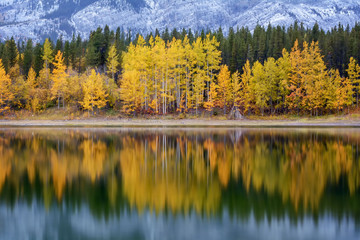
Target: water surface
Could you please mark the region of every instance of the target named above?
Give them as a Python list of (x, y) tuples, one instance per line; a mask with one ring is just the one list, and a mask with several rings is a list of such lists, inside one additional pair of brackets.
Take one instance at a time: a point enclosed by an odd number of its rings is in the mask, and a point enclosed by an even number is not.
[(360, 129), (345, 128), (331, 129), (287, 129), (205, 128), (174, 129), (168, 128), (98, 128), (94, 129), (80, 128), (0, 128), (0, 239), (208, 239), (360, 239), (360, 168), (359, 151)]

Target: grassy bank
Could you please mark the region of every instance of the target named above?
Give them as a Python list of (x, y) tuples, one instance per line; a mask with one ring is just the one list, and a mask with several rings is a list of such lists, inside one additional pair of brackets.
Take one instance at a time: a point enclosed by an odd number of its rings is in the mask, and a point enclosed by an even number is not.
[(330, 115), (317, 117), (289, 115), (259, 116), (248, 116), (243, 120), (230, 120), (224, 115), (210, 117), (203, 113), (198, 116), (190, 114), (186, 115), (182, 114), (159, 116), (146, 115), (133, 117), (127, 116), (115, 111), (105, 111), (99, 112), (93, 115), (86, 112), (78, 111), (74, 111), (74, 109), (62, 109), (52, 108), (35, 115), (27, 111), (17, 111), (5, 117), (0, 118), (0, 126), (69, 126), (97, 126), (120, 127), (143, 126), (160, 126), (175, 127), (179, 126), (198, 127), (204, 126), (223, 127), (312, 127), (333, 127), (337, 126), (342, 127), (360, 127), (360, 114), (355, 113), (344, 115)]

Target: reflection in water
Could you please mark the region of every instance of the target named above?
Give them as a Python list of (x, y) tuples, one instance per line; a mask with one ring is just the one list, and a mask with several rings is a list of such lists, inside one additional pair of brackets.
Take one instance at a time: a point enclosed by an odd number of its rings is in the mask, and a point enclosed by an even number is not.
[(24, 200), (29, 204), (39, 204), (44, 206), (50, 212), (66, 206), (67, 211), (73, 212), (87, 205), (93, 216), (109, 219), (115, 215), (122, 219), (126, 213), (136, 211), (139, 215), (172, 216), (178, 215), (183, 217), (194, 215), (209, 219), (223, 218), (224, 214), (248, 221), (253, 217), (258, 223), (264, 219), (290, 219), (293, 223), (310, 217), (315, 221), (329, 215), (341, 222), (345, 216), (358, 225), (360, 218), (359, 190), (360, 182), (360, 169), (359, 150), (360, 130), (356, 129), (205, 129), (62, 129), (1, 129), (0, 134), (0, 203), (5, 203), (9, 206), (18, 206)]

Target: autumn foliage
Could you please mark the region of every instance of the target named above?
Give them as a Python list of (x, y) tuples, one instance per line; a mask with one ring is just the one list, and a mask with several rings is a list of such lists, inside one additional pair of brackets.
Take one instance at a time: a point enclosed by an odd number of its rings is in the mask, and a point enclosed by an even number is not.
[(329, 113), (338, 113), (358, 105), (359, 98), (360, 68), (355, 59), (351, 57), (346, 78), (341, 76), (338, 70), (327, 68), (317, 42), (307, 43), (305, 40), (301, 46), (297, 40), (289, 53), (285, 48), (278, 59), (270, 57), (261, 61), (246, 61), (241, 71), (231, 72), (228, 66), (222, 63), (220, 47), (216, 37), (209, 34), (191, 42), (187, 36), (182, 39), (163, 40), (160, 36), (146, 40), (139, 34), (136, 42), (130, 44), (126, 51), (121, 53), (121, 59), (115, 43), (110, 46), (103, 69), (89, 68), (81, 74), (69, 64), (61, 51), (55, 51), (48, 39), (44, 43), (42, 56), (43, 66), (37, 75), (31, 66), (27, 76), (22, 76), (19, 67), (22, 57), (18, 52), (8, 73), (0, 63), (0, 111), (2, 115), (14, 110), (25, 108), (35, 113), (55, 105), (58, 107), (75, 106), (79, 109), (93, 113), (96, 109), (111, 108), (132, 115), (147, 114), (191, 113), (197, 115), (201, 112), (205, 111), (212, 115), (216, 111), (225, 114), (235, 108), (245, 115), (254, 114), (264, 115), (294, 113), (294, 114), (321, 115)]

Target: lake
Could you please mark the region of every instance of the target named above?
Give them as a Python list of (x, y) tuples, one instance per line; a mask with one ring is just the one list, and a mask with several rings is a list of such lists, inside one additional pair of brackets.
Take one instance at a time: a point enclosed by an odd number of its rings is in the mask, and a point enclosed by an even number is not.
[(1, 128), (0, 133), (0, 239), (164, 239), (328, 239), (360, 240), (360, 128), (186, 128)]

